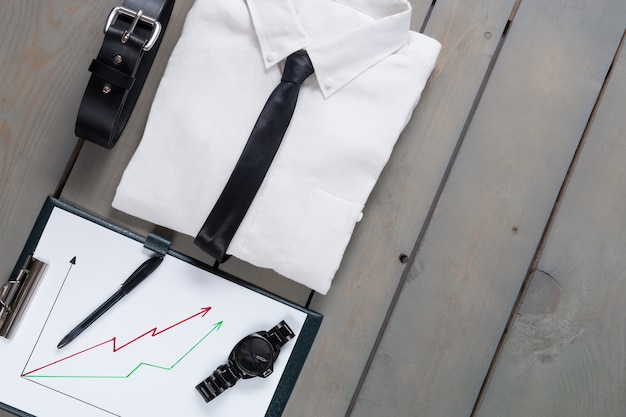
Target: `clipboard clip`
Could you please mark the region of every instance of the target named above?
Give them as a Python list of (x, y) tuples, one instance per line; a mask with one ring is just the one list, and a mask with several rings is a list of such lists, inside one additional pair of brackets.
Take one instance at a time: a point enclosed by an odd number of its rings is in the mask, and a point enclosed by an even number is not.
[(9, 338), (17, 323), (21, 317), (39, 279), (42, 275), (47, 265), (46, 263), (29, 255), (24, 264), (15, 278), (10, 280), (0, 288), (0, 337)]

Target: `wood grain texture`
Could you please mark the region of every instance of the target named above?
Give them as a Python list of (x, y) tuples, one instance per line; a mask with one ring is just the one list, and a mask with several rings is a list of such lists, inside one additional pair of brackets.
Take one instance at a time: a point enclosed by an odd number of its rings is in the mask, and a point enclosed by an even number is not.
[[(570, 181), (539, 264), (539, 270), (547, 272), (560, 285), (560, 300), (554, 312), (546, 314), (518, 314), (479, 412), (479, 417), (516, 416), (620, 417), (626, 415), (626, 363), (624, 352), (626, 345), (626, 310), (623, 305), (626, 294), (626, 171), (624, 163), (626, 156), (626, 49), (624, 47), (616, 64)], [(544, 299), (544, 287), (538, 287), (542, 293), (527, 293), (525, 303)], [(626, 19), (622, 13), (622, 28)]]
[(0, 136), (0, 238), (0, 283), (7, 280), (47, 195), (54, 192), (76, 141), (73, 132), (75, 117), (87, 77), (88, 57), (96, 46), (92, 32), (101, 33), (103, 15), (98, 15), (98, 9), (109, 9), (105, 0), (93, 6), (81, 1), (65, 1), (45, 2), (34, 0), (0, 1)]
[[(365, 209), (329, 295), (314, 297), (312, 307), (325, 315), (320, 333), (285, 411), (284, 417), (334, 417), (344, 415), (402, 273), (409, 272), (408, 280), (353, 411), (355, 417), (407, 416), (468, 417), (571, 159), (624, 28), (626, 3), (613, 0), (479, 0), (475, 1), (437, 0), (425, 30), (444, 44), (440, 58), (416, 112), (406, 128)], [(625, 384), (626, 316), (620, 302), (624, 297), (624, 277), (625, 138), (626, 58), (622, 52), (538, 267), (558, 281), (560, 301), (551, 315), (518, 317), (480, 411), (480, 417), (522, 416), (622, 416), (626, 413)], [(89, 75), (87, 68), (102, 42), (102, 25), (110, 9), (122, 2), (118, 0), (87, 2), (80, 0), (19, 0), (0, 2), (0, 275), (0, 283), (7, 278), (46, 196), (53, 192), (76, 140), (73, 133), (75, 116)], [(122, 138), (111, 151), (86, 142), (62, 195), (62, 199), (144, 235), (155, 226), (111, 209), (111, 201), (123, 171), (139, 143), (158, 83), (193, 0), (177, 0), (173, 16), (149, 77)], [(496, 66), (477, 109), (431, 222), (413, 265), (407, 270), (398, 257), (410, 253), (423, 227), (489, 65), (496, 58)], [(231, 259), (223, 269), (299, 303), (305, 303), (309, 290), (274, 273)], [(192, 238), (173, 234), (173, 248), (210, 263), (211, 259), (192, 244)], [(419, 31), (433, 1), (413, 0), (412, 28)], [(520, 4), (499, 57), (492, 56), (514, 5)]]
[[(623, 30), (623, 11), (626, 5), (611, 1), (594, 2), (593, 8), (588, 1), (550, 2), (523, 0), (516, 14), (432, 221), (362, 391), (354, 415), (359, 417), (384, 415), (450, 417), (470, 415), (507, 320), (597, 96)], [(506, 399), (517, 394), (504, 386), (500, 392)], [(502, 408), (494, 416), (510, 415), (508, 408)], [(534, 401), (527, 396), (519, 401)]]

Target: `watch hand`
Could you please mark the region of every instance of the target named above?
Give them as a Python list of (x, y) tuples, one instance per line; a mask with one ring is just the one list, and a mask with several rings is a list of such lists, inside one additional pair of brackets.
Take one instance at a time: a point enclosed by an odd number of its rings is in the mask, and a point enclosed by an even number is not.
[(249, 352), (250, 356), (254, 358), (256, 362), (257, 363), (261, 362), (266, 363), (269, 361), (268, 359), (261, 355), (256, 353), (252, 348), (248, 350), (250, 351)]
[(260, 362), (266, 363), (269, 362), (266, 358), (260, 355), (254, 355), (255, 358), (258, 364)]

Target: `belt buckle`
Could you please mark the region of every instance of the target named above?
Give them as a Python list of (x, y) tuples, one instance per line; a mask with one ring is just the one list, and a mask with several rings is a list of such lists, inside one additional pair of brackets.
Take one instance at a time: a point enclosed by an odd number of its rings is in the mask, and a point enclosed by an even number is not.
[(113, 8), (108, 17), (104, 29), (105, 34), (110, 27), (116, 20), (118, 16), (125, 16), (133, 19), (129, 28), (123, 33), (121, 41), (122, 43), (126, 43), (133, 32), (138, 22), (145, 23), (153, 27), (150, 36), (144, 45), (143, 50), (147, 52), (154, 46), (161, 32), (161, 24), (156, 19), (143, 15), (143, 10), (136, 11), (123, 7), (119, 6), (114, 8)]

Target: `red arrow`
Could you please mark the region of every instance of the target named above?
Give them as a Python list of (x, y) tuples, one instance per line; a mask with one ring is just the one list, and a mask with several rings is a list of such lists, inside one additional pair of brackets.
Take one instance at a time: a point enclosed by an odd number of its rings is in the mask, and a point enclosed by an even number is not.
[(22, 374), (23, 377), (33, 373), (81, 354), (106, 344), (112, 341), (113, 351), (114, 353), (140, 339), (148, 335), (154, 337), (163, 333), (196, 317), (200, 316), (204, 317), (211, 309), (211, 307), (204, 307), (199, 312), (192, 315), (157, 332), (157, 327), (147, 331), (126, 343), (118, 347), (117, 344), (117, 337), (115, 337), (70, 355), (41, 367)]
[(116, 345), (116, 337), (108, 341), (113, 341), (113, 352), (116, 352), (121, 349), (140, 339), (149, 334), (154, 337), (167, 331), (191, 319), (201, 315), (203, 318), (211, 309), (211, 307), (203, 307), (201, 311), (159, 331), (157, 331), (157, 326), (150, 330), (130, 341), (118, 347)]

